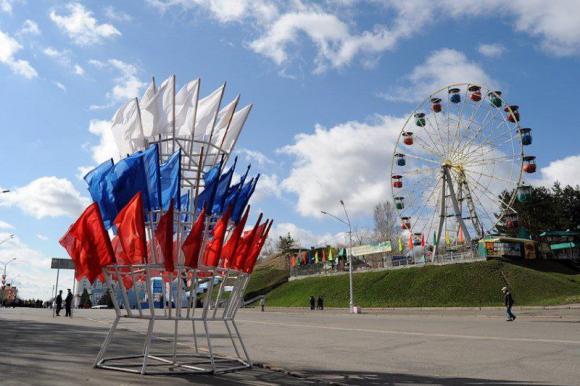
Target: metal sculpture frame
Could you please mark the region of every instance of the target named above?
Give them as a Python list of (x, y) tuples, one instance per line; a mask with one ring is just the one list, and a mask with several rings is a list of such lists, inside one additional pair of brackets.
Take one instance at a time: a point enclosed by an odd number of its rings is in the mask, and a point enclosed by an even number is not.
[[(251, 275), (241, 271), (216, 267), (201, 267), (194, 269), (184, 265), (184, 258), (181, 247), (195, 220), (198, 194), (203, 187), (203, 173), (221, 161), (225, 165), (233, 150), (245, 123), (245, 118), (227, 149), (223, 145), (230, 129), (231, 117), (220, 143), (212, 143), (216, 121), (214, 117), (210, 135), (199, 140), (195, 138), (195, 128), (190, 136), (179, 137), (175, 135), (175, 125), (172, 132), (144, 138), (142, 149), (152, 144), (158, 144), (160, 163), (168, 160), (175, 151), (181, 149), (181, 190), (188, 193), (193, 211), (175, 210), (174, 215), (175, 242), (177, 247), (177, 263), (175, 267), (176, 274), (164, 272), (164, 267), (157, 258), (156, 247), (152, 248), (147, 264), (126, 265), (112, 264), (103, 269), (106, 286), (110, 292), (115, 312), (115, 318), (95, 360), (94, 367), (142, 374), (163, 374), (179, 372), (198, 373), (214, 373), (244, 369), (253, 365), (235, 320), (236, 314), (243, 302), (243, 296)], [(149, 321), (142, 352), (134, 355), (106, 357), (120, 322), (128, 319)], [(152, 346), (156, 321), (174, 321), (172, 345), (170, 352), (153, 353)], [(235, 356), (215, 352), (212, 341), (218, 337), (210, 333), (209, 325), (224, 323)], [(177, 354), (179, 322), (191, 322), (192, 345), (188, 348), (192, 352), (185, 354)], [(153, 240), (156, 224), (161, 214), (159, 210), (146, 213), (147, 240)], [(154, 277), (168, 282), (163, 286), (161, 307), (156, 309), (152, 286)], [(206, 220), (200, 256), (202, 256), (210, 231), (210, 227), (217, 219), (208, 215)], [(201, 324), (207, 345), (206, 349), (202, 349), (196, 324)], [(137, 309), (131, 309), (128, 289), (133, 290), (137, 298)], [(201, 295), (202, 308), (197, 308), (199, 289), (205, 285), (207, 290)], [(121, 291), (121, 302), (115, 295), (116, 291)], [(147, 298), (147, 304), (141, 301)]]

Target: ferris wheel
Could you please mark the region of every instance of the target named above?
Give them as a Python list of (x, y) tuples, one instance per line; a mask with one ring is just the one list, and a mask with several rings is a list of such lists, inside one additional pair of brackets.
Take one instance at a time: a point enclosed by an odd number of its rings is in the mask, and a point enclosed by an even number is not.
[(447, 86), (431, 94), (410, 114), (401, 131), (394, 149), (391, 170), (391, 187), (394, 203), (401, 220), (401, 228), (424, 246), (431, 245), (434, 257), (444, 250), (470, 246), (473, 241), (497, 230), (497, 225), (515, 224), (517, 213), (513, 207), (514, 201), (527, 199), (530, 193), (530, 187), (523, 184), (523, 173), (532, 173), (536, 171), (535, 157), (525, 153), (525, 147), (532, 143), (531, 129), (520, 127), (520, 114), (518, 106), (506, 103), (500, 91), (494, 91), (474, 83), (460, 83)]

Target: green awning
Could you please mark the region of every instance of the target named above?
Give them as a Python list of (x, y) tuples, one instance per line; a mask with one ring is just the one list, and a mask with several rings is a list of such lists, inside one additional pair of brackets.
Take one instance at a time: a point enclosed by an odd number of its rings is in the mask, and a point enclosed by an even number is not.
[(564, 243), (554, 244), (550, 245), (551, 250), (552, 250), (571, 249), (576, 247), (576, 244), (573, 242), (568, 242)]

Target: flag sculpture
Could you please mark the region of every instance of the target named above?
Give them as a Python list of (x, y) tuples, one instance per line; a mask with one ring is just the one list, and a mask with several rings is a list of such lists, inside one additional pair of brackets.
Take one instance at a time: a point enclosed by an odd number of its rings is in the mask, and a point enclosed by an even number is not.
[[(117, 315), (95, 360), (96, 367), (147, 374), (164, 370), (210, 373), (251, 367), (251, 361), (235, 321), (236, 313), (243, 301), (243, 294), (272, 224), (260, 214), (252, 227), (247, 225), (250, 213), (249, 202), (260, 176), (250, 176), (250, 166), (234, 181), (237, 158), (226, 167), (252, 105), (237, 109), (239, 97), (222, 107), (225, 84), (204, 98), (199, 98), (200, 79), (189, 82), (176, 92), (174, 75), (157, 87), (154, 80), (140, 99), (130, 100), (115, 113), (111, 128), (120, 156), (119, 161), (107, 160), (84, 176), (93, 202), (59, 241), (74, 261), (76, 279), (86, 277), (91, 283), (98, 279), (107, 285)], [(143, 351), (132, 355), (108, 358), (106, 354), (118, 325), (123, 319), (139, 319), (149, 322)], [(167, 352), (155, 352), (155, 322), (166, 327), (171, 320), (172, 348)], [(186, 353), (178, 350), (179, 323), (190, 323), (186, 330), (192, 334), (193, 347), (186, 346)], [(216, 353), (212, 341), (225, 337), (230, 353)], [(221, 322), (226, 333), (214, 334), (208, 326)], [(197, 330), (201, 324), (206, 347), (202, 349)]]

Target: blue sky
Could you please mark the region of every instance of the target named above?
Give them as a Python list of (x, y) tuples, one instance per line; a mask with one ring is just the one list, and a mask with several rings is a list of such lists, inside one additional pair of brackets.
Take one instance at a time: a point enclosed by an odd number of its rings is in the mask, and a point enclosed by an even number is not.
[(480, 1), (476, 3), (445, 1), (337, 1), (299, 2), (200, 0), (91, 1), (71, 2), (52, 1), (0, 0), (0, 109), (2, 137), (0, 144), (0, 187), (13, 191), (0, 196), (0, 240), (10, 232), (18, 237), (0, 246), (0, 262), (15, 256), (19, 259), (9, 266), (9, 277), (22, 288), (22, 295), (47, 298), (54, 274), (48, 269), (48, 257), (66, 254), (56, 241), (89, 201), (80, 174), (109, 155), (111, 148), (107, 122), (125, 99), (140, 95), (153, 75), (160, 81), (176, 73), (178, 87), (190, 79), (201, 77), (201, 93), (205, 96), (227, 80), (225, 102), (241, 92), (241, 104), (255, 104), (237, 145), (240, 156), (265, 175), (253, 204), (275, 220), (274, 235), (290, 231), (306, 245), (333, 240), (343, 227), (318, 215), (321, 209), (339, 213), (338, 200), (345, 199), (358, 228), (369, 227), (374, 204), (390, 197), (388, 177), (395, 136), (416, 104), (434, 90), (452, 82), (481, 82), (503, 90), (508, 102), (521, 105), (522, 123), (534, 129), (533, 153), (538, 157), (539, 171), (530, 182), (549, 185), (556, 179), (569, 184), (580, 184), (580, 137), (574, 114), (578, 101), (580, 39), (579, 4), (574, 1)]

